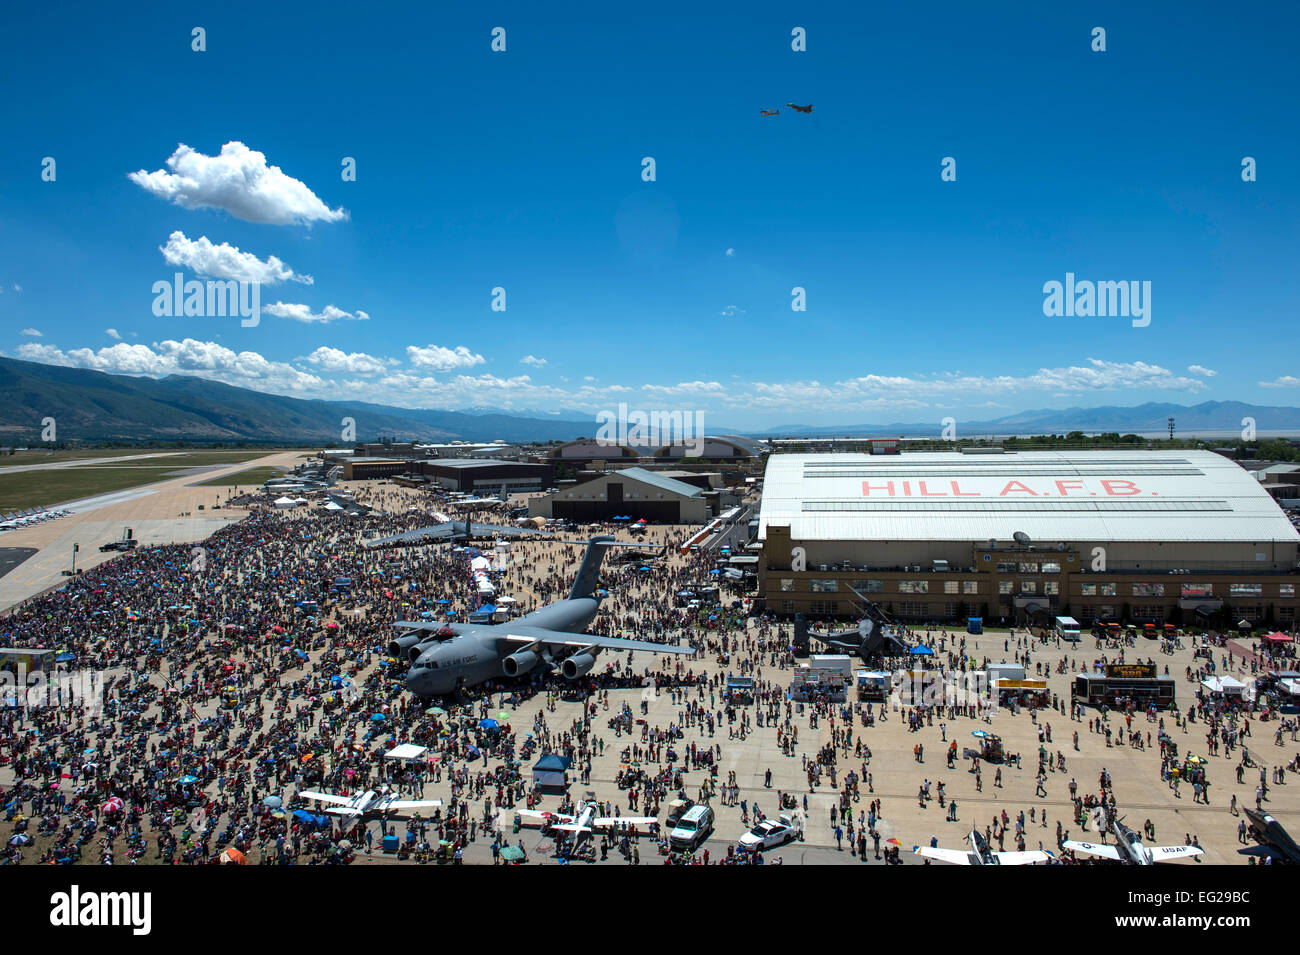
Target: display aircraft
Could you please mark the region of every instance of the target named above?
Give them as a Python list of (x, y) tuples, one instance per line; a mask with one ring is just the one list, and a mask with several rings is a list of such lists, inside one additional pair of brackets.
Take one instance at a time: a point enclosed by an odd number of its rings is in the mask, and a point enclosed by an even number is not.
[(951, 864), (962, 865), (1024, 865), (1049, 862), (1053, 857), (1050, 852), (1037, 850), (1002, 852), (993, 851), (982, 834), (973, 829), (966, 839), (971, 846), (971, 850), (955, 850), (924, 846), (914, 847), (913, 852), (923, 857)]
[(417, 545), (431, 542), (485, 538), (546, 536), (543, 532), (533, 529), (466, 521), (449, 520), (402, 533), (364, 542), (364, 547), (373, 548), (388, 545)]
[(620, 816), (601, 817), (596, 815), (596, 804), (590, 801), (579, 804), (576, 815), (571, 814), (525, 810), (520, 810), (516, 813), (523, 819), (539, 822), (561, 832), (572, 833), (575, 843), (583, 837), (598, 831), (621, 832), (633, 826), (644, 827), (658, 826), (658, 819), (654, 817)]
[(324, 811), (330, 814), (344, 817), (345, 826), (349, 826), (358, 819), (369, 816), (386, 816), (392, 814), (410, 815), (415, 810), (440, 807), (442, 800), (401, 800), (385, 786), (382, 791), (367, 790), (351, 797), (315, 791), (300, 791), (299, 797), (335, 804)]
[(567, 679), (574, 680), (591, 671), (601, 650), (690, 655), (697, 652), (691, 647), (593, 635), (584, 632), (599, 610), (599, 568), (608, 547), (633, 545), (620, 543), (606, 535), (591, 538), (569, 596), (505, 624), (472, 624), (402, 621), (392, 624), (401, 632), (388, 646), (389, 655), (411, 662), (405, 684), (412, 693), (424, 698), (447, 694), (494, 679), (513, 678), (539, 669), (558, 670)]
[(1190, 845), (1168, 846), (1146, 846), (1139, 833), (1127, 827), (1120, 822), (1115, 822), (1114, 827), (1117, 838), (1116, 845), (1096, 844), (1074, 841), (1063, 842), (1064, 848), (1115, 861), (1138, 865), (1149, 865), (1203, 855), (1203, 849)]
[(1260, 845), (1239, 850), (1239, 854), (1270, 858), (1273, 862), (1300, 864), (1300, 848), (1291, 836), (1274, 817), (1266, 813), (1242, 807), (1249, 822), (1249, 833)]

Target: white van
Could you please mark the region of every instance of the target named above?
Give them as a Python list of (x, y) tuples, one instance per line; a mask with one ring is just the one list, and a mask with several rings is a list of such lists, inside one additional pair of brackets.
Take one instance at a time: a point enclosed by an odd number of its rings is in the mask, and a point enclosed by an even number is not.
[(1074, 618), (1066, 616), (1056, 616), (1054, 624), (1053, 633), (1056, 638), (1077, 642), (1080, 638), (1080, 625)]
[(705, 805), (696, 805), (689, 809), (678, 821), (669, 834), (670, 847), (677, 851), (693, 850), (699, 848), (713, 831), (714, 814), (711, 808)]

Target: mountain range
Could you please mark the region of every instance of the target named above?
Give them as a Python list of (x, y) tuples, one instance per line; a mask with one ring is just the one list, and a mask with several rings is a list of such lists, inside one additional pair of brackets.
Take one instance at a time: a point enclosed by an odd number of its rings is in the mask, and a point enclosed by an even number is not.
[[(342, 442), (343, 418), (355, 419), (357, 441), (390, 437), (396, 440), (544, 442), (594, 436), (597, 426), (594, 417), (567, 410), (539, 417), (493, 409), (460, 410), (410, 409), (360, 402), (335, 402), (267, 394), (187, 375), (173, 375), (158, 379), (126, 376), (0, 357), (0, 444), (39, 444), (43, 418), (55, 418), (58, 441), (72, 443), (163, 441), (333, 445)], [(1072, 431), (1162, 434), (1174, 416), (1177, 434), (1241, 433), (1243, 419), (1253, 419), (1258, 433), (1300, 432), (1300, 408), (1226, 401), (1186, 406), (1171, 403), (1031, 410), (983, 421), (957, 421), (957, 437), (1029, 435)], [(793, 424), (747, 433), (755, 437), (845, 436), (940, 436), (944, 425), (932, 422), (824, 426)], [(717, 427), (715, 434), (745, 433)]]

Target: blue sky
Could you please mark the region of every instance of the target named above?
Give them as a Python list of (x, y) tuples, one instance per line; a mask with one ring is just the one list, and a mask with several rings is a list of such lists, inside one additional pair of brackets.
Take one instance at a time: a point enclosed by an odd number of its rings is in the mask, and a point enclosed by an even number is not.
[[(4, 355), (132, 374), (190, 373), (276, 393), (430, 407), (590, 413), (618, 406), (702, 410), (708, 423), (732, 427), (992, 418), (1027, 408), (1222, 400), (1298, 405), (1294, 338), (1300, 192), (1295, 5), (1262, 5), (1241, 16), (1205, 3), (1144, 12), (1122, 4), (1008, 4), (994, 12), (967, 5), (743, 4), (701, 14), (699, 5), (600, 6), (464, 5), (460, 11), (396, 5), (224, 3), (13, 11), (0, 43), (7, 148), (0, 156), (0, 342)], [(154, 316), (152, 285), (180, 270), (188, 280), (259, 275), (262, 315), (256, 328), (230, 318)], [(1043, 283), (1082, 279), (1151, 282), (1151, 324), (1138, 329), (1125, 317), (1045, 317)], [(182, 143), (193, 151), (182, 182), (168, 163)], [(807, 52), (791, 51), (793, 27), (807, 29)], [(356, 158), (357, 181), (341, 181), (342, 157)], [(944, 156), (956, 158), (956, 182), (940, 181)], [(506, 52), (489, 49), (495, 26), (506, 28)], [(191, 50), (192, 27), (206, 29), (206, 52)], [(1245, 156), (1257, 160), (1257, 182), (1241, 181)], [(806, 289), (807, 311), (791, 311), (793, 287)], [(644, 156), (655, 157), (656, 181), (641, 181)], [(491, 310), (493, 288), (506, 289), (506, 311)], [(1096, 26), (1106, 29), (1106, 52), (1090, 49)], [(56, 160), (56, 180), (41, 181), (44, 156)]]

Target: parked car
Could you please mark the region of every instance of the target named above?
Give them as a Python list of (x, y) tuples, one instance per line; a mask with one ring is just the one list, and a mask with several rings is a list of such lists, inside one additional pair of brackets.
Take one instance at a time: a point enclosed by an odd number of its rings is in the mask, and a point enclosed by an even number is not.
[(767, 819), (755, 826), (748, 832), (741, 836), (737, 849), (742, 852), (760, 851), (786, 844), (795, 839), (797, 835), (789, 816), (782, 813), (778, 819)]

